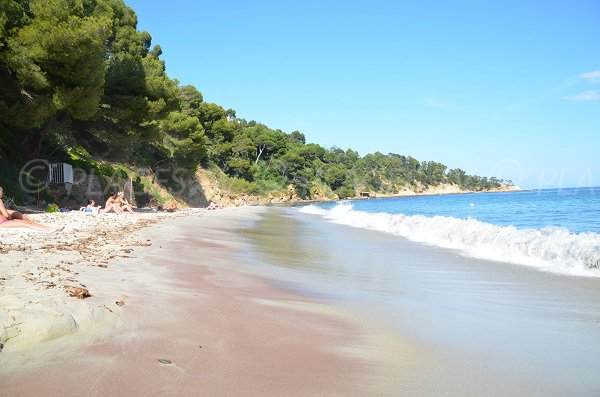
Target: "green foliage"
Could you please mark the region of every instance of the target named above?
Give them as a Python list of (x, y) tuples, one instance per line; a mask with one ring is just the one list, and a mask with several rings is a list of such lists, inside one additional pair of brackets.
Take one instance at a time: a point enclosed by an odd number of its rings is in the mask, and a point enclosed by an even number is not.
[(237, 194), (246, 193), (250, 193), (252, 194), (257, 192), (255, 184), (240, 178), (232, 177), (224, 177), (219, 182), (219, 187), (223, 190), (227, 192)]
[(258, 166), (246, 159), (238, 158), (232, 158), (227, 162), (228, 170), (228, 174), (235, 177), (239, 177), (248, 181), (254, 181), (254, 174), (258, 171)]
[(221, 118), (211, 123), (211, 128), (210, 132), (212, 140), (218, 143), (223, 142), (229, 142), (233, 139), (236, 128), (236, 126), (232, 123), (223, 118)]
[(46, 208), (45, 207), (45, 212), (50, 213), (54, 213), (59, 212), (59, 207), (57, 204), (53, 203), (52, 204), (48, 204)]
[(247, 160), (254, 159), (255, 149), (254, 143), (247, 131), (246, 130), (241, 133), (235, 135), (231, 143), (231, 155), (238, 158)]
[(467, 174), (466, 176), (466, 172), (461, 169), (451, 169), (450, 171), (449, 169), (447, 176), (448, 182), (461, 186), (465, 185)]
[[(0, 182), (11, 192), (18, 194), (18, 170), (25, 159), (45, 156), (63, 159), (76, 167), (98, 175), (103, 186), (119, 185), (132, 176), (129, 163), (154, 171), (163, 170), (169, 176), (158, 189), (143, 178), (136, 178), (135, 188), (139, 193), (148, 192), (169, 200), (164, 191), (194, 174), (199, 166), (218, 166), (223, 189), (235, 193), (256, 193), (265, 195), (286, 190), (291, 183), (302, 198), (309, 198), (317, 193), (352, 198), (358, 190), (393, 193), (406, 187), (417, 189), (449, 182), (470, 190), (485, 190), (501, 186), (505, 181), (468, 175), (461, 169), (446, 170), (445, 165), (432, 161), (421, 162), (409, 156), (376, 152), (362, 157), (351, 149), (329, 148), (307, 142), (304, 134), (298, 131), (287, 133), (256, 122), (237, 118), (235, 110), (205, 102), (201, 92), (191, 85), (181, 86), (167, 75), (161, 47), (153, 44), (151, 34), (138, 30), (136, 13), (121, 0), (0, 0), (0, 165)], [(118, 161), (129, 165), (114, 166)]]
[(163, 146), (167, 151), (174, 164), (174, 166), (185, 170), (184, 174), (190, 176), (194, 174), (200, 163), (207, 157), (206, 142), (206, 137), (199, 121), (196, 117), (191, 116), (179, 111), (169, 113), (168, 117), (161, 122), (161, 129), (163, 133)]
[[(30, 2), (31, 23), (19, 29), (17, 35), (8, 39), (7, 62), (18, 78), (20, 87), (27, 93), (26, 97), (30, 101), (20, 101), (8, 110), (15, 116), (15, 124), (32, 127), (41, 126), (50, 121), (55, 114), (62, 112), (75, 119), (89, 119), (96, 113), (103, 90), (106, 66), (105, 64), (106, 44), (111, 31), (111, 23), (109, 17), (84, 13), (82, 1), (50, 0), (34, 0)], [(40, 107), (45, 110), (42, 114), (36, 113), (36, 117), (30, 118), (25, 110), (32, 109), (31, 105)]]
[(335, 164), (327, 167), (325, 171), (324, 179), (331, 188), (331, 189), (336, 190), (340, 188), (345, 185), (348, 178), (348, 170), (340, 164)]
[(423, 182), (429, 185), (433, 185), (435, 186), (448, 181), (445, 174), (446, 166), (440, 163), (430, 161), (428, 162), (423, 162), (421, 166), (422, 171), (424, 176), (423, 178)]
[(66, 152), (66, 159), (64, 160), (73, 166), (73, 168), (79, 168), (91, 174), (98, 176), (100, 183), (103, 188), (112, 187), (117, 190), (120, 190), (125, 183), (130, 177), (127, 169), (121, 165), (115, 165), (108, 163), (97, 162), (90, 153), (84, 148), (79, 146), (72, 148), (68, 148)]
[(288, 183), (287, 179), (282, 177), (277, 178), (269, 179), (258, 179), (255, 183), (256, 192), (262, 196), (266, 196), (270, 193), (277, 193), (282, 191), (285, 189), (286, 183)]
[(291, 144), (302, 145), (306, 144), (306, 140), (305, 135), (301, 133), (298, 131), (294, 131), (289, 135), (288, 139)]
[(216, 104), (212, 103), (206, 103), (202, 102), (198, 110), (199, 114), (198, 118), (202, 124), (208, 137), (212, 139), (215, 137), (212, 130), (213, 124), (218, 121), (226, 118), (226, 113), (224, 109), (220, 106)]
[(336, 190), (335, 192), (341, 200), (342, 199), (353, 198), (357, 195), (356, 194), (353, 188), (348, 186), (342, 186), (342, 187)]
[(86, 149), (80, 146), (76, 147), (66, 149), (66, 153), (68, 160), (66, 159), (74, 168), (79, 168), (89, 172), (93, 170), (97, 170), (97, 163)]
[(186, 85), (179, 88), (179, 95), (181, 106), (181, 111), (186, 114), (193, 117), (200, 118), (200, 107), (203, 101), (203, 97), (201, 93), (195, 87), (190, 85)]

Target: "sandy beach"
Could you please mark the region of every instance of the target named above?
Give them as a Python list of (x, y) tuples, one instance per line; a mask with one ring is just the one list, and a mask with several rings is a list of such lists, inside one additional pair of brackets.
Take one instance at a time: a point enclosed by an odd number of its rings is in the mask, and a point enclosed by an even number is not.
[(389, 234), (321, 221), (317, 216), (286, 208), (244, 207), (212, 211), (192, 210), (169, 213), (95, 216), (78, 213), (35, 215), (38, 221), (66, 228), (58, 233), (0, 231), (0, 344), (0, 396), (189, 396), (469, 396), (598, 396), (598, 381), (594, 371), (598, 363), (598, 283), (596, 278), (566, 277), (523, 266), (464, 257), (447, 249), (424, 245)]
[[(3, 345), (2, 358), (11, 355), (13, 361), (53, 344), (63, 337), (73, 335), (88, 336), (115, 322), (117, 317), (107, 302), (98, 302), (94, 296), (103, 286), (94, 283), (95, 272), (101, 275), (97, 270), (107, 270), (110, 261), (118, 257), (128, 258), (135, 248), (150, 244), (147, 240), (132, 240), (132, 232), (173, 214), (138, 214), (130, 216), (105, 215), (96, 216), (79, 212), (51, 214), (29, 216), (36, 221), (55, 226), (64, 226), (63, 232), (45, 233), (22, 229), (0, 229), (0, 323), (0, 341)], [(84, 300), (71, 297), (69, 291), (80, 292), (93, 290), (92, 297)]]
[[(118, 216), (88, 216), (76, 213), (37, 216), (37, 221), (66, 226), (65, 232), (52, 234), (1, 232), (0, 277), (0, 340), (4, 347), (0, 354), (0, 396), (141, 395), (323, 396), (392, 395), (419, 365), (412, 347), (373, 325), (318, 301), (286, 290), (245, 270), (239, 263), (246, 245), (238, 231), (257, 218), (264, 209), (247, 207), (210, 212), (189, 211), (172, 214), (141, 214)], [(91, 296), (83, 299), (71, 296), (69, 287), (85, 288)]]

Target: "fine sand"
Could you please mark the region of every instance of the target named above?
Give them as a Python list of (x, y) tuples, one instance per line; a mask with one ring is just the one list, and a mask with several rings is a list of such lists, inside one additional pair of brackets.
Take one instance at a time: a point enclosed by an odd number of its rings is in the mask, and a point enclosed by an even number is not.
[[(49, 234), (0, 231), (0, 343), (0, 396), (174, 395), (225, 396), (395, 396), (428, 361), (412, 345), (374, 326), (313, 299), (294, 294), (248, 272), (239, 262), (248, 246), (238, 232), (259, 216), (264, 209), (248, 207), (211, 212), (195, 211), (173, 214), (141, 214), (114, 216), (97, 216), (78, 214), (43, 215), (35, 220), (66, 227), (65, 232)], [(91, 296), (84, 299), (70, 296), (68, 287), (86, 288)]]
[(0, 229), (0, 341), (2, 345), (0, 361), (7, 355), (28, 356), (31, 350), (37, 351), (50, 345), (65, 336), (76, 334), (80, 337), (95, 337), (94, 333), (103, 332), (114, 324), (118, 317), (112, 306), (119, 296), (106, 302), (99, 301), (93, 297), (85, 300), (71, 298), (67, 291), (84, 292), (86, 288), (94, 296), (96, 290), (103, 288), (94, 280), (104, 272), (110, 272), (108, 263), (116, 258), (128, 258), (136, 248), (150, 244), (146, 239), (131, 236), (131, 232), (168, 217), (181, 215), (150, 213), (119, 216), (115, 214), (95, 215), (77, 212), (36, 215), (29, 215), (33, 220), (53, 226), (64, 226), (64, 231), (49, 233), (39, 232), (26, 229)]

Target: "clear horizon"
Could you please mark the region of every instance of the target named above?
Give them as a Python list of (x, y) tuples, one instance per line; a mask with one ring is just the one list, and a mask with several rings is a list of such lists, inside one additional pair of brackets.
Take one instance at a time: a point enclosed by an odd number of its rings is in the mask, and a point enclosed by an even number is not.
[(138, 29), (148, 31), (161, 47), (169, 76), (199, 89), (206, 100), (237, 111), (238, 117), (259, 122), (288, 133), (299, 129), (310, 142), (359, 151), (360, 156), (378, 151), (412, 156), (423, 162), (431, 160), (478, 175), (508, 179), (526, 189), (600, 186), (600, 163), (597, 152), (600, 147), (600, 53), (593, 51), (600, 36), (600, 3), (593, 1), (558, 2), (512, 1), (489, 4), (474, 1), (424, 2), (415, 3), (380, 1), (369, 3), (329, 1), (324, 3), (313, 1), (288, 4), (273, 1), (212, 3), (125, 0), (138, 16)]

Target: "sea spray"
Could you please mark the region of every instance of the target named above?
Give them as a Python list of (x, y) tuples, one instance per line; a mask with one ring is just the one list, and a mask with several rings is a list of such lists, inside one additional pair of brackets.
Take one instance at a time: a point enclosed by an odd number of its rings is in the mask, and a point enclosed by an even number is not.
[(374, 230), (401, 236), (414, 241), (457, 250), (466, 256), (535, 267), (541, 270), (562, 274), (593, 277), (600, 277), (600, 235), (592, 232), (574, 233), (559, 227), (546, 227), (538, 229), (494, 225), (470, 218), (463, 219), (447, 216), (433, 216), (394, 214), (382, 212), (372, 213), (354, 210), (351, 204), (343, 203), (328, 210), (311, 205), (299, 209), (304, 213), (320, 215), (335, 223)]

